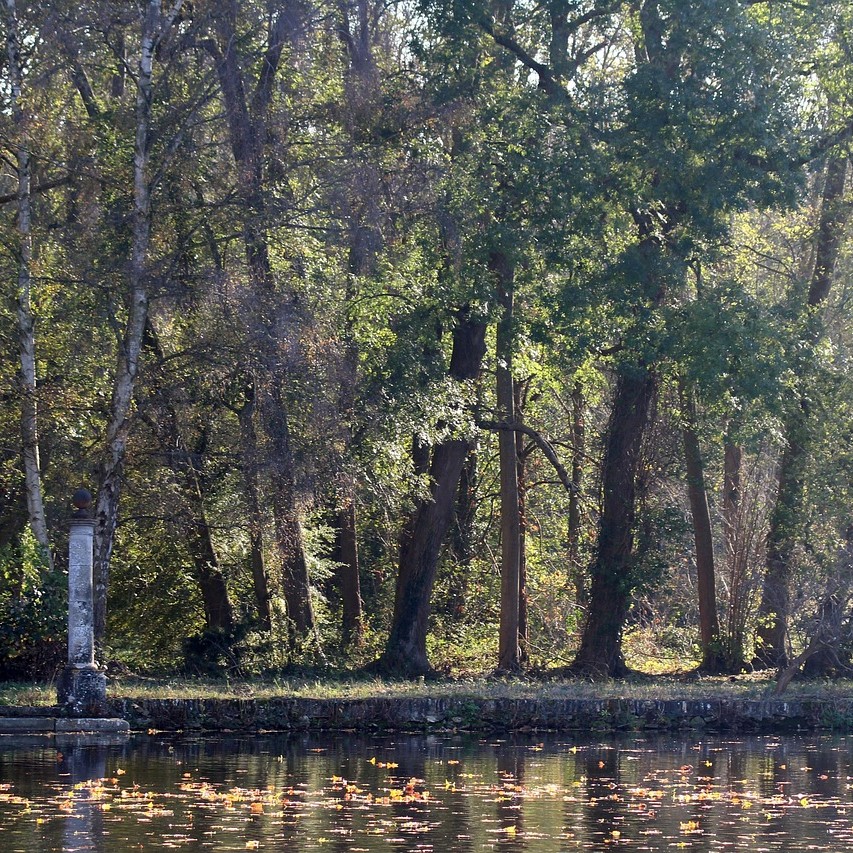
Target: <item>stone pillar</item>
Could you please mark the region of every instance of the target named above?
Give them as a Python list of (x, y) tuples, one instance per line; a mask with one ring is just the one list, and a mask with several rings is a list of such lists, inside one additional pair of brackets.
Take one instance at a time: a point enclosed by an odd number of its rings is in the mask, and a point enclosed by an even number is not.
[(87, 489), (77, 489), (73, 498), (75, 509), (70, 522), (68, 578), (69, 601), (68, 606), (68, 663), (59, 679), (58, 690), (58, 702), (69, 715), (92, 717), (102, 715), (106, 709), (106, 677), (96, 666), (94, 654), (93, 540), (95, 523), (88, 512), (93, 498)]

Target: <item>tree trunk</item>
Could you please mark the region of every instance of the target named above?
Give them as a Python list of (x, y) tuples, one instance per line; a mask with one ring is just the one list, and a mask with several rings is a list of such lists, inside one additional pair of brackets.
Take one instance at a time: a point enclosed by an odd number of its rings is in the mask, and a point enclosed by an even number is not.
[(583, 457), (585, 450), (585, 404), (583, 392), (580, 383), (576, 383), (571, 395), (571, 413), (572, 458), (571, 481), (573, 487), (569, 492), (568, 525), (568, 549), (569, 581), (574, 584), (576, 603), (579, 607), (587, 607), (587, 592), (583, 568), (581, 564), (580, 553), (581, 518), (581, 492), (583, 481)]
[(740, 672), (746, 665), (744, 654), (745, 642), (745, 617), (748, 605), (749, 589), (747, 583), (747, 573), (749, 558), (748, 537), (742, 515), (741, 500), (741, 489), (743, 449), (729, 438), (736, 431), (730, 426), (724, 444), (722, 509), (723, 530), (728, 578), (728, 603), (725, 621), (725, 633), (723, 638), (726, 667), (730, 672)]
[(804, 416), (796, 415), (788, 419), (785, 432), (786, 446), (779, 465), (778, 488), (776, 499), (771, 515), (767, 541), (766, 567), (761, 599), (757, 616), (756, 649), (753, 665), (758, 668), (786, 667), (787, 663), (786, 639), (790, 604), (790, 584), (791, 560), (797, 539), (796, 528), (803, 492), (803, 470), (805, 459), (803, 440)]
[(621, 636), (634, 584), (632, 560), (636, 485), (642, 442), (648, 423), (656, 387), (655, 376), (646, 366), (639, 365), (621, 370), (617, 381), (612, 411), (607, 433), (602, 476), (603, 507), (598, 538), (597, 554), (591, 570), (590, 608), (579, 651), (570, 669), (576, 673), (592, 677), (622, 676), (626, 670), (621, 651)]
[[(527, 576), (526, 543), (527, 535), (526, 502), (527, 486), (526, 463), (529, 454), (524, 449), (523, 432), (515, 432), (517, 467), (519, 528), (519, 605), (518, 628), (519, 662), (522, 669), (530, 664), (529, 625), (529, 604), (527, 586)], [(516, 416), (519, 423), (522, 417), (523, 404), (516, 385)]]
[(338, 508), (335, 529), (334, 559), (337, 565), (336, 572), (342, 605), (342, 632), (341, 645), (344, 650), (353, 645), (359, 645), (363, 639), (364, 631), (360, 585), (355, 504), (351, 496), (346, 503)]
[[(342, 604), (341, 643), (343, 651), (352, 645), (359, 645), (363, 639), (364, 631), (360, 581), (359, 553), (357, 544), (356, 485), (354, 478), (346, 469), (345, 460), (352, 450), (356, 403), (355, 399), (358, 368), (358, 351), (351, 312), (348, 312), (343, 335), (344, 355), (340, 367), (341, 372), (338, 396), (338, 415), (341, 426), (341, 437), (344, 448), (338, 463), (340, 467), (336, 500), (335, 548), (336, 578)], [(363, 270), (363, 265), (367, 263), (358, 244), (354, 241), (350, 248), (350, 271), (353, 276)], [(351, 304), (355, 294), (351, 283), (347, 288), (347, 303)]]
[(450, 579), (449, 602), (449, 612), (455, 618), (461, 619), (465, 616), (470, 568), (475, 555), (474, 526), (476, 515), (477, 468), (478, 453), (476, 445), (469, 453), (462, 470), (457, 491), (456, 504), (450, 544), (457, 569)]
[(696, 419), (695, 399), (691, 390), (681, 387), (684, 422), (682, 434), (696, 555), (697, 583), (702, 659), (700, 668), (707, 673), (719, 673), (723, 667), (719, 637), (719, 626), (717, 612), (714, 552), (711, 520), (704, 475), (704, 468), (698, 436), (695, 429)]
[[(130, 283), (130, 296), (127, 321), (120, 349), (107, 424), (105, 456), (99, 468), (98, 491), (95, 509), (94, 560), (94, 580), (95, 596), (94, 623), (96, 644), (102, 645), (105, 633), (110, 563), (117, 521), (127, 440), (130, 428), (130, 409), (139, 369), (140, 356), (148, 311), (148, 280), (147, 267), (150, 233), (150, 198), (151, 190), (149, 173), (153, 59), (161, 21), (160, 0), (148, 0), (143, 18), (140, 60), (138, 64), (136, 106), (136, 128), (133, 163), (133, 191), (132, 244), (129, 273)], [(179, 1), (174, 6), (164, 27), (169, 26), (181, 9)]]
[(802, 665), (804, 674), (811, 678), (837, 674), (850, 671), (849, 652), (842, 656), (841, 645), (849, 645), (850, 630), (844, 626), (844, 614), (848, 611), (851, 595), (851, 582), (853, 578), (853, 524), (846, 529), (845, 543), (837, 558), (836, 572), (825, 593), (807, 646), (796, 658), (780, 670), (773, 696), (782, 695)]
[[(792, 559), (798, 539), (798, 518), (801, 511), (804, 486), (804, 472), (809, 452), (811, 425), (809, 402), (808, 376), (801, 376), (798, 398), (791, 408), (785, 427), (786, 446), (779, 467), (779, 486), (768, 532), (766, 574), (758, 613), (757, 646), (754, 664), (758, 666), (777, 667), (787, 663), (786, 641), (790, 606), (790, 586), (792, 574)], [(843, 201), (848, 157), (838, 154), (828, 160), (815, 247), (815, 261), (808, 294), (805, 339), (815, 345), (822, 335), (821, 322), (817, 310), (828, 296), (849, 208)]]
[[(497, 669), (501, 672), (515, 672), (520, 671), (519, 626), (520, 570), (520, 554), (521, 540), (516, 439), (516, 433), (511, 429), (499, 430), (501, 562), (501, 595), (498, 664)], [(496, 395), (498, 420), (513, 427), (515, 423), (515, 396), (512, 372), (513, 330), (513, 267), (504, 254), (495, 254), (490, 265), (497, 276), (496, 291), (497, 301), (503, 311), (496, 332)]]
[(263, 534), (264, 524), (261, 508), (258, 480), (258, 465), (257, 438), (254, 421), (255, 403), (254, 382), (248, 381), (246, 388), (244, 405), (238, 411), (241, 442), (241, 468), (247, 503), (250, 552), (249, 556), (256, 610), (261, 629), (268, 632), (272, 629), (271, 619), (269, 583), (264, 558)]
[[(402, 543), (391, 628), (385, 650), (374, 666), (378, 671), (410, 677), (429, 673), (431, 669), (426, 652), (426, 641), (431, 594), (442, 546), (452, 518), (455, 493), (462, 469), (471, 447), (471, 441), (465, 438), (452, 438), (434, 446), (429, 470), (431, 482), (429, 499), (418, 503), (410, 520)], [(448, 376), (457, 381), (464, 382), (477, 378), (485, 351), (486, 324), (478, 319), (471, 318), (466, 308), (459, 312), (453, 335), (453, 348)]]
[(228, 630), (233, 627), (233, 614), (225, 578), (220, 567), (214, 546), (203, 502), (203, 495), (201, 481), (202, 474), (191, 453), (181, 464), (186, 482), (186, 492), (191, 498), (190, 507), (191, 515), (187, 539), (191, 549), (196, 578), (201, 592), (204, 607), (206, 628)]
[(814, 635), (820, 641), (819, 645), (803, 664), (803, 673), (808, 678), (838, 677), (843, 674), (848, 675), (851, 669), (849, 646), (850, 634), (849, 626), (845, 631), (844, 620), (850, 600), (851, 584), (853, 584), (853, 525), (848, 525), (845, 535), (845, 543), (838, 555), (836, 569), (833, 580), (825, 594), (819, 610), (817, 624)]
[(228, 630), (233, 627), (233, 613), (224, 576), (217, 557), (205, 508), (205, 495), (208, 483), (202, 464), (202, 455), (207, 443), (206, 435), (202, 434), (197, 446), (192, 449), (188, 446), (181, 428), (177, 406), (170, 392), (170, 386), (164, 370), (165, 356), (156, 331), (150, 320), (146, 326), (145, 341), (154, 356), (159, 383), (158, 396), (162, 408), (157, 414), (153, 427), (166, 453), (187, 509), (186, 513), (177, 513), (171, 520), (177, 533), (189, 548), (204, 607), (206, 628)]
[(14, 153), (17, 178), (17, 229), (18, 247), (17, 313), (20, 365), (22, 459), (25, 477), (25, 488), (30, 528), (38, 544), (47, 570), (52, 571), (53, 563), (43, 497), (39, 456), (38, 412), (35, 343), (35, 326), (31, 300), (31, 266), (32, 260), (31, 163), (28, 118), (22, 106), (23, 84), (23, 72), (16, 0), (5, 0), (7, 15), (7, 57), (13, 120), (16, 131)]
[(288, 613), (291, 646), (296, 647), (313, 632), (315, 623), (295, 490), (295, 477), (290, 441), (289, 419), (284, 397), (287, 367), (278, 355), (282, 326), (295, 325), (298, 321), (289, 298), (276, 292), (269, 252), (263, 181), (263, 152), (268, 112), (285, 41), (293, 22), (289, 9), (283, 9), (272, 19), (266, 50), (250, 101), (247, 96), (243, 69), (246, 65), (239, 53), (236, 4), (230, 2), (217, 9), (216, 20), (218, 44), (211, 45), (223, 96), (232, 152), (236, 166), (238, 192), (243, 203), (242, 234), (253, 298), (261, 300), (261, 310), (253, 309), (259, 323), (252, 346), (259, 361), (260, 376), (256, 387), (262, 427), (268, 439), (271, 452), (271, 504), (277, 554), (281, 562), (283, 593)]
[(290, 629), (290, 647), (296, 649), (313, 631), (315, 626), (307, 564), (304, 550), (301, 527), (296, 506), (293, 466), (286, 412), (281, 396), (281, 388), (276, 380), (272, 388), (259, 393), (262, 424), (271, 444), (271, 493), (276, 546), (282, 569), (282, 588)]

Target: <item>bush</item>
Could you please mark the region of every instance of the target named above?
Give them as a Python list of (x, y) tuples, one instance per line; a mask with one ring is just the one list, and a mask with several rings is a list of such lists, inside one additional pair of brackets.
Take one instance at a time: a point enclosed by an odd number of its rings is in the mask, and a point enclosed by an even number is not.
[(19, 544), (7, 546), (0, 551), (0, 679), (42, 679), (52, 677), (65, 658), (67, 635), (67, 576), (61, 571), (49, 572), (39, 548), (28, 530)]

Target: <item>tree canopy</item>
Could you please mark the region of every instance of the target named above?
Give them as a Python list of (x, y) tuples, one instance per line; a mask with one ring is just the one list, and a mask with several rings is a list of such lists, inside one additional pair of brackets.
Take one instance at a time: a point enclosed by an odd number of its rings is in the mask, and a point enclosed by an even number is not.
[(824, 673), (849, 668), (851, 435), (849, 235), (853, 4), (843, 0), (776, 2), (641, 0), (469, 0), (269, 2), (7, 3), (4, 18), (0, 264), (8, 293), (0, 311), (0, 417), (6, 437), (0, 462), (0, 618), (9, 637), (0, 675), (46, 674), (61, 653), (65, 524), (71, 493), (82, 483), (95, 493), (96, 632), (100, 657), (138, 668), (218, 673), (340, 664), (412, 677), (443, 669), (562, 669), (596, 678), (654, 666), (660, 657), (714, 671), (784, 665), (805, 650)]

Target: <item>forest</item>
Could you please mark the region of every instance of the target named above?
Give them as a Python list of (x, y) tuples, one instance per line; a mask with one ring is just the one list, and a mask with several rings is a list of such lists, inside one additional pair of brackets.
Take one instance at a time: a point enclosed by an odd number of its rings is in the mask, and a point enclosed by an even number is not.
[(0, 266), (5, 293), (0, 318), (0, 678), (49, 678), (65, 655), (67, 539), (72, 493), (83, 485), (95, 494), (95, 630), (100, 659), (139, 671), (223, 675), (335, 666), (412, 679), (442, 672), (559, 673), (598, 679), (675, 667), (719, 674), (792, 666), (821, 677), (850, 673), (853, 657), (853, 306), (850, 157), (853, 134), (853, 1), (844, 0), (4, 0), (1, 70)]

